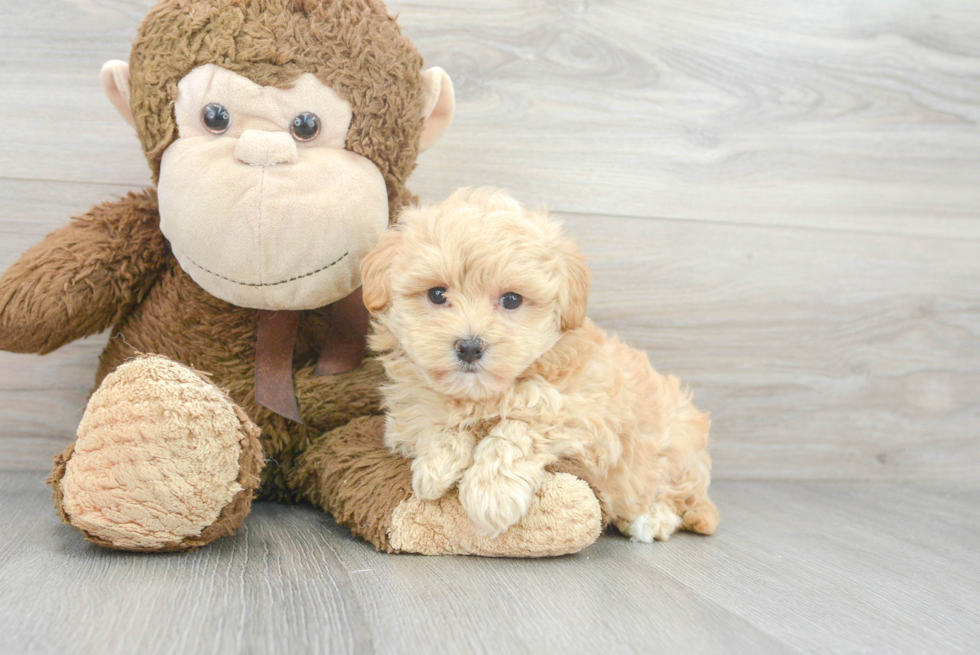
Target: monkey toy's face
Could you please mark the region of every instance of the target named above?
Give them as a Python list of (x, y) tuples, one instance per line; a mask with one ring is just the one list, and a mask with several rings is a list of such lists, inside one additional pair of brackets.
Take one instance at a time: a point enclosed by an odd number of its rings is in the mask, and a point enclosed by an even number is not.
[(342, 298), (359, 286), (359, 262), (388, 224), (388, 197), (384, 178), (373, 162), (344, 148), (352, 114), (351, 105), (310, 73), (302, 75), (289, 90), (263, 86), (210, 63), (195, 69), (179, 82), (175, 111), (179, 137), (164, 151), (158, 188), (162, 230), (182, 268), (206, 291), (235, 305), (265, 309), (311, 309)]
[[(158, 189), (160, 226), (183, 270), (208, 293), (237, 306), (269, 310), (301, 310), (322, 307), (346, 297), (360, 286), (360, 262), (389, 224), (390, 189), (376, 163), (347, 147), (353, 115), (351, 103), (314, 75), (305, 72), (285, 88), (263, 86), (235, 72), (210, 63), (196, 67), (178, 81), (173, 109), (177, 132), (160, 159)], [(423, 120), (419, 150), (429, 147), (451, 120), (454, 105), (451, 81), (441, 69), (434, 68), (422, 73), (419, 116)], [(129, 104), (129, 65), (115, 60), (103, 68), (102, 80), (111, 101), (131, 124), (136, 125)]]

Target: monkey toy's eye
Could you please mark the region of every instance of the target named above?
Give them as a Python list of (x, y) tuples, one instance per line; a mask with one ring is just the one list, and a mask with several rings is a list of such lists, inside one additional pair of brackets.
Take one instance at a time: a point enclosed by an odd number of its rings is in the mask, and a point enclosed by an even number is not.
[(230, 123), (230, 114), (226, 108), (222, 105), (217, 103), (209, 103), (203, 108), (201, 116), (203, 124), (208, 131), (215, 134), (222, 134), (228, 130)]
[(506, 309), (511, 310), (516, 309), (521, 306), (523, 299), (521, 295), (514, 292), (507, 292), (500, 297), (500, 304)]
[(316, 138), (320, 130), (320, 120), (316, 115), (310, 112), (303, 112), (295, 117), (291, 122), (290, 131), (293, 137), (297, 140), (303, 142), (310, 141)]
[(448, 299), (445, 294), (447, 288), (441, 287), (436, 287), (428, 290), (428, 298), (433, 304), (440, 305), (445, 304)]

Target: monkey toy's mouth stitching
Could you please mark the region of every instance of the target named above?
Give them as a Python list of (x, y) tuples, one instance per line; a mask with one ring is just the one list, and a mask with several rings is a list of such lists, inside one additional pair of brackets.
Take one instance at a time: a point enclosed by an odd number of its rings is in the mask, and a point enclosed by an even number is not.
[(262, 283), (252, 283), (239, 281), (232, 279), (208, 269), (195, 262), (183, 252), (182, 255), (193, 265), (206, 273), (237, 285), (249, 287), (268, 287), (281, 285), (315, 275), (335, 265), (348, 256), (349, 251), (343, 254), (334, 261), (318, 269), (309, 272), (276, 282)]

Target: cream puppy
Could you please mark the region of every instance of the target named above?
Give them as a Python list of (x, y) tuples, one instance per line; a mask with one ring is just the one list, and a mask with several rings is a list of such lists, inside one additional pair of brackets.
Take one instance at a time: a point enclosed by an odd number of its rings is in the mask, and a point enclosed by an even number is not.
[(502, 191), (484, 188), (460, 190), (440, 205), (406, 209), (362, 264), (363, 296), (373, 318), (372, 349), (379, 352), (390, 382), (383, 388), (387, 418), (385, 442), (394, 451), (412, 459), (414, 492), (422, 499), (437, 499), (458, 483), (459, 499), (476, 526), (486, 534), (497, 535), (522, 519), (547, 474), (546, 467), (560, 458), (571, 460), (577, 472), (593, 486), (614, 524), (637, 541), (665, 540), (678, 528), (711, 534), (719, 518), (707, 494), (711, 464), (707, 449), (709, 422), (677, 379), (654, 372), (645, 354), (604, 333), (585, 317), (591, 274), (573, 243), (563, 235), (560, 224), (542, 212), (531, 212)]

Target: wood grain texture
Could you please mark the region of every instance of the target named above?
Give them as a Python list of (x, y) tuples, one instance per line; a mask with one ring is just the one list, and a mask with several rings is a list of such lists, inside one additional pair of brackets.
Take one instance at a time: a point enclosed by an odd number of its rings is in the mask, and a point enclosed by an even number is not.
[[(713, 414), (715, 477), (745, 479), (917, 479), (977, 481), (980, 464), (980, 241), (778, 227), (578, 215), (564, 215), (569, 232), (582, 244), (596, 276), (589, 313), (597, 323), (647, 351), (657, 369), (678, 374), (693, 387), (698, 404)], [(5, 468), (40, 468), (71, 439), (87, 395), (104, 334), (43, 358), (0, 353), (0, 412), (6, 425), (0, 432), (0, 460)], [(32, 195), (42, 184), (0, 182), (0, 196), (15, 206), (34, 207)], [(63, 210), (61, 196), (86, 195), (75, 185), (56, 185), (58, 201), (48, 201), (52, 215)]]
[(980, 474), (980, 242), (802, 229), (576, 215), (567, 217), (567, 225), (589, 255), (596, 279), (589, 312), (597, 323), (647, 351), (656, 369), (677, 374), (693, 387), (698, 405), (711, 412), (715, 474), (719, 478), (782, 479), (952, 479), (976, 483)]
[(971, 652), (980, 636), (980, 554), (974, 545), (980, 536), (980, 494), (975, 490), (878, 484), (727, 482), (716, 486), (724, 523), (711, 539), (683, 534), (649, 546), (609, 535), (576, 556), (540, 561), (384, 555), (357, 541), (318, 510), (258, 504), (238, 535), (193, 554), (143, 555), (104, 551), (82, 541), (72, 528), (58, 523), (37, 473), (2, 473), (0, 481), (0, 616), (4, 616), (0, 653), (141, 653), (145, 655), (200, 653), (567, 653), (732, 653)]
[(417, 39), (429, 61), (444, 66), (459, 83), (460, 113), (443, 146), (426, 155), (429, 176), (416, 188), (439, 197), (459, 185), (492, 183), (564, 211), (920, 233), (975, 236), (980, 208), (980, 50), (973, 35), (980, 16), (970, 1), (790, 2), (709, 1), (515, 2), (467, 2), (471, 18), (464, 25), (444, 15), (444, 7), (421, 2), (405, 6), (407, 32)]
[[(39, 472), (0, 474), (0, 653), (171, 653), (658, 652), (711, 653), (972, 652), (980, 638), (980, 492), (980, 99), (980, 15), (973, 0), (757, 1), (390, 0), (427, 60), (453, 77), (458, 99), (457, 118), (439, 145), (424, 155), (410, 186), (432, 200), (464, 185), (494, 184), (561, 212), (590, 258), (597, 278), (590, 312), (597, 322), (650, 351), (654, 364), (691, 382), (699, 404), (712, 413), (721, 531), (708, 540), (685, 534), (653, 547), (607, 536), (577, 556), (537, 562), (379, 555), (317, 510), (258, 504), (238, 536), (192, 555), (143, 556), (99, 551), (56, 520)], [(97, 72), (105, 59), (126, 58), (136, 26), (154, 0), (40, 0), (4, 5), (0, 46), (0, 269), (74, 213), (150, 181), (138, 142), (101, 94)], [(73, 436), (106, 335), (70, 345), (46, 358), (0, 353), (0, 469), (42, 470)], [(873, 483), (736, 481), (731, 480), (879, 480)]]
[[(639, 3), (628, 0), (594, 3), (579, 0), (398, 2), (389, 3), (430, 64), (444, 66), (455, 80), (459, 101), (457, 119), (438, 148), (426, 154), (413, 186), (427, 196), (440, 197), (462, 185), (491, 184), (507, 187), (532, 202), (547, 202), (561, 211), (818, 226), (921, 234), (976, 235), (980, 204), (980, 49), (975, 38), (980, 19), (972, 0), (781, 2), (659, 0)], [(151, 1), (87, 0), (83, 2), (41, 0), (12, 7), (0, 28), (1, 84), (6, 100), (0, 125), (0, 177), (144, 184), (148, 175), (135, 139), (101, 95), (96, 73), (104, 59), (126, 57), (135, 28)], [(38, 115), (57, 110), (57, 128), (38, 130)]]
[[(532, 205), (543, 202), (564, 213), (597, 272), (591, 314), (603, 326), (648, 349), (657, 368), (678, 373), (693, 385), (700, 406), (713, 412), (717, 477), (745, 479), (977, 479), (980, 468), (980, 251), (980, 46), (975, 37), (980, 17), (970, 0), (843, 2), (656, 1), (587, 3), (573, 0), (398, 2), (389, 4), (431, 65), (441, 65), (453, 75), (459, 100), (456, 121), (436, 148), (425, 154), (411, 186), (433, 200), (464, 184), (501, 184)], [(148, 183), (148, 173), (134, 135), (102, 96), (97, 73), (102, 61), (126, 56), (135, 29), (153, 0), (40, 0), (6, 7), (0, 34), (0, 270), (41, 237), (90, 205)], [(106, 334), (41, 358), (0, 353), (0, 469), (41, 469), (73, 436)]]

